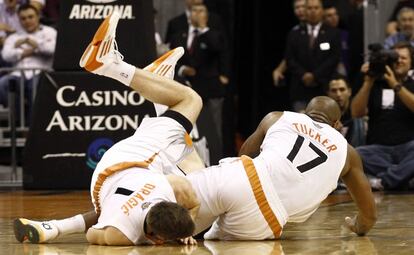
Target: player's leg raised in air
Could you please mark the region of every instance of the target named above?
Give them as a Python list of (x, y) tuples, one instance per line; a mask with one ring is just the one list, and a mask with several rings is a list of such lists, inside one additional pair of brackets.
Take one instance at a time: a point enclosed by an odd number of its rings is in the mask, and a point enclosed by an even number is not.
[(123, 61), (123, 57), (117, 48), (116, 38), (116, 29), (119, 19), (119, 14), (116, 11), (106, 18), (97, 31), (93, 39), (85, 51), (80, 61), (80, 66), (92, 73), (109, 77), (119, 81), (135, 90), (143, 97), (152, 102), (167, 105), (172, 110), (180, 113), (194, 124), (202, 107), (202, 101), (198, 94), (188, 87), (162, 76), (163, 74), (174, 72), (176, 60), (184, 53), (184, 49), (180, 47), (171, 50), (145, 70), (140, 69)]

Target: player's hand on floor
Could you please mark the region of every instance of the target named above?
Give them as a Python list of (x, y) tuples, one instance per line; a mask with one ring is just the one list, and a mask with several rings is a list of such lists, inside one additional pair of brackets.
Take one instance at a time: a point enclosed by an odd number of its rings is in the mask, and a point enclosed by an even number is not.
[(360, 236), (363, 236), (364, 234), (365, 233), (361, 231), (358, 226), (359, 225), (358, 223), (357, 216), (352, 217), (354, 218), (349, 217), (345, 217), (345, 224), (348, 229), (357, 234)]
[(197, 242), (193, 237), (189, 236), (191, 237), (183, 238), (178, 240), (179, 242), (179, 243), (187, 245), (197, 245)]

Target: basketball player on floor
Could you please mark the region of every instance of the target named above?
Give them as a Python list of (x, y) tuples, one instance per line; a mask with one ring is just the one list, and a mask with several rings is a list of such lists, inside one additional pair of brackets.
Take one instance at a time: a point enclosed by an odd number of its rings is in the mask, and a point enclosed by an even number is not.
[[(285, 223), (289, 221), (296, 222), (305, 221), (336, 186), (338, 178), (342, 177), (358, 207), (359, 213), (354, 218), (346, 217), (345, 222), (348, 228), (359, 235), (367, 233), (376, 222), (376, 209), (370, 187), (363, 173), (361, 160), (354, 150), (333, 127), (340, 120), (340, 110), (335, 101), (326, 97), (317, 97), (310, 102), (306, 110), (306, 115), (288, 112), (274, 112), (267, 115), (262, 121), (256, 131), (243, 146), (241, 152), (256, 158), (252, 159), (246, 156), (222, 160), (220, 165), (192, 173), (187, 176), (193, 187), (201, 204), (200, 210), (196, 220), (196, 234), (212, 224), (212, 228), (205, 234), (205, 239), (241, 240), (258, 240), (279, 238)], [(18, 229), (32, 228), (41, 233), (40, 223), (25, 220)], [(70, 232), (59, 228), (58, 234), (62, 235)], [(92, 225), (83, 222), (83, 228), (77, 228), (75, 232), (85, 229), (85, 225)], [(66, 220), (52, 221), (56, 225)], [(112, 72), (103, 74), (113, 77)], [(43, 238), (42, 243), (52, 238)], [(119, 60), (120, 65), (128, 65)]]
[(90, 189), (95, 211), (64, 220), (38, 224), (25, 219), (19, 219), (14, 222), (15, 237), (20, 241), (28, 240), (35, 243), (43, 242), (55, 238), (58, 234), (87, 231), (87, 239), (91, 244), (112, 245), (131, 245), (151, 243), (159, 244), (167, 240), (181, 239), (184, 243), (196, 244), (195, 240), (191, 238), (194, 230), (194, 220), (199, 207), (199, 203), (190, 183), (184, 178), (177, 175), (183, 175), (176, 165), (185, 156), (191, 152), (192, 144), (189, 134), (197, 118), (202, 106), (201, 98), (190, 88), (162, 76), (173, 77), (175, 62), (185, 53), (182, 47), (172, 50), (146, 68), (148, 71), (138, 69), (122, 61), (122, 57), (116, 49), (115, 32), (119, 17), (119, 13), (113, 13), (101, 25), (80, 61), (80, 65), (91, 72), (111, 77), (134, 89), (143, 97), (155, 103), (169, 106), (169, 110), (159, 117), (144, 119), (134, 135), (117, 143), (107, 151), (98, 164), (93, 174)]
[(219, 165), (190, 173), (187, 177), (195, 190), (201, 206), (196, 221), (196, 233), (212, 224), (211, 229), (204, 235), (204, 239), (237, 240), (262, 240), (280, 238), (283, 226), (288, 222), (302, 222), (308, 219), (317, 209), (322, 201), (336, 188), (338, 179), (342, 178), (359, 210), (355, 217), (345, 217), (345, 223), (350, 230), (360, 235), (366, 234), (376, 222), (376, 208), (370, 186), (364, 174), (360, 157), (352, 146), (348, 145), (342, 135), (333, 128), (339, 123), (341, 112), (336, 102), (328, 97), (315, 97), (309, 103), (304, 114), (289, 112), (271, 112), (263, 119), (254, 133), (246, 140), (241, 149), (239, 158), (230, 158), (222, 160)]

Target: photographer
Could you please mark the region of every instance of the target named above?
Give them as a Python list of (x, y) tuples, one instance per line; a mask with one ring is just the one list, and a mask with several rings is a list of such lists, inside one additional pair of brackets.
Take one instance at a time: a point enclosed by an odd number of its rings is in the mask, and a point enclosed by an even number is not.
[[(414, 82), (407, 74), (412, 67), (413, 55), (413, 49), (409, 43), (403, 42), (396, 44), (393, 48), (398, 54), (398, 59), (393, 64), (385, 66), (385, 71), (381, 79), (370, 70), (373, 66), (371, 61), (370, 65), (364, 64), (361, 69), (365, 75), (363, 85), (354, 98), (351, 105), (351, 113), (354, 118), (361, 117), (368, 113), (369, 118), (367, 140), (367, 146), (362, 146), (357, 148), (363, 161), (365, 169), (367, 173), (376, 177), (370, 180), (373, 189), (402, 189), (406, 188), (408, 183), (414, 176)], [(387, 61), (384, 57), (384, 66)]]

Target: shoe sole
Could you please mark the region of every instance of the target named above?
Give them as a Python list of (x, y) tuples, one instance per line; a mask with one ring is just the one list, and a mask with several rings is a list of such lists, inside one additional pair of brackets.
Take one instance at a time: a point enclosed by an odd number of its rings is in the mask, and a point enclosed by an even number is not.
[[(98, 53), (100, 58), (108, 53), (111, 48), (114, 37), (109, 40), (105, 40), (108, 34), (112, 34), (113, 31), (116, 27), (120, 16), (116, 11), (106, 18), (101, 24), (95, 34), (92, 40), (84, 52), (80, 60), (80, 66), (91, 72), (95, 70), (103, 65), (103, 63), (97, 61)], [(100, 47), (103, 41), (104, 43), (103, 47)], [(101, 50), (99, 53), (99, 48)]]
[(15, 238), (21, 243), (28, 239), (31, 243), (39, 243), (40, 237), (38, 229), (31, 225), (26, 223), (24, 223), (24, 219), (15, 219), (13, 223), (13, 227)]
[[(152, 63), (143, 69), (156, 74), (157, 74), (161, 76), (165, 76), (165, 75), (173, 66), (180, 57), (184, 54), (184, 50), (183, 47), (178, 47), (176, 48), (171, 50), (166, 53)], [(172, 64), (163, 64), (165, 60), (176, 58), (178, 59)]]

